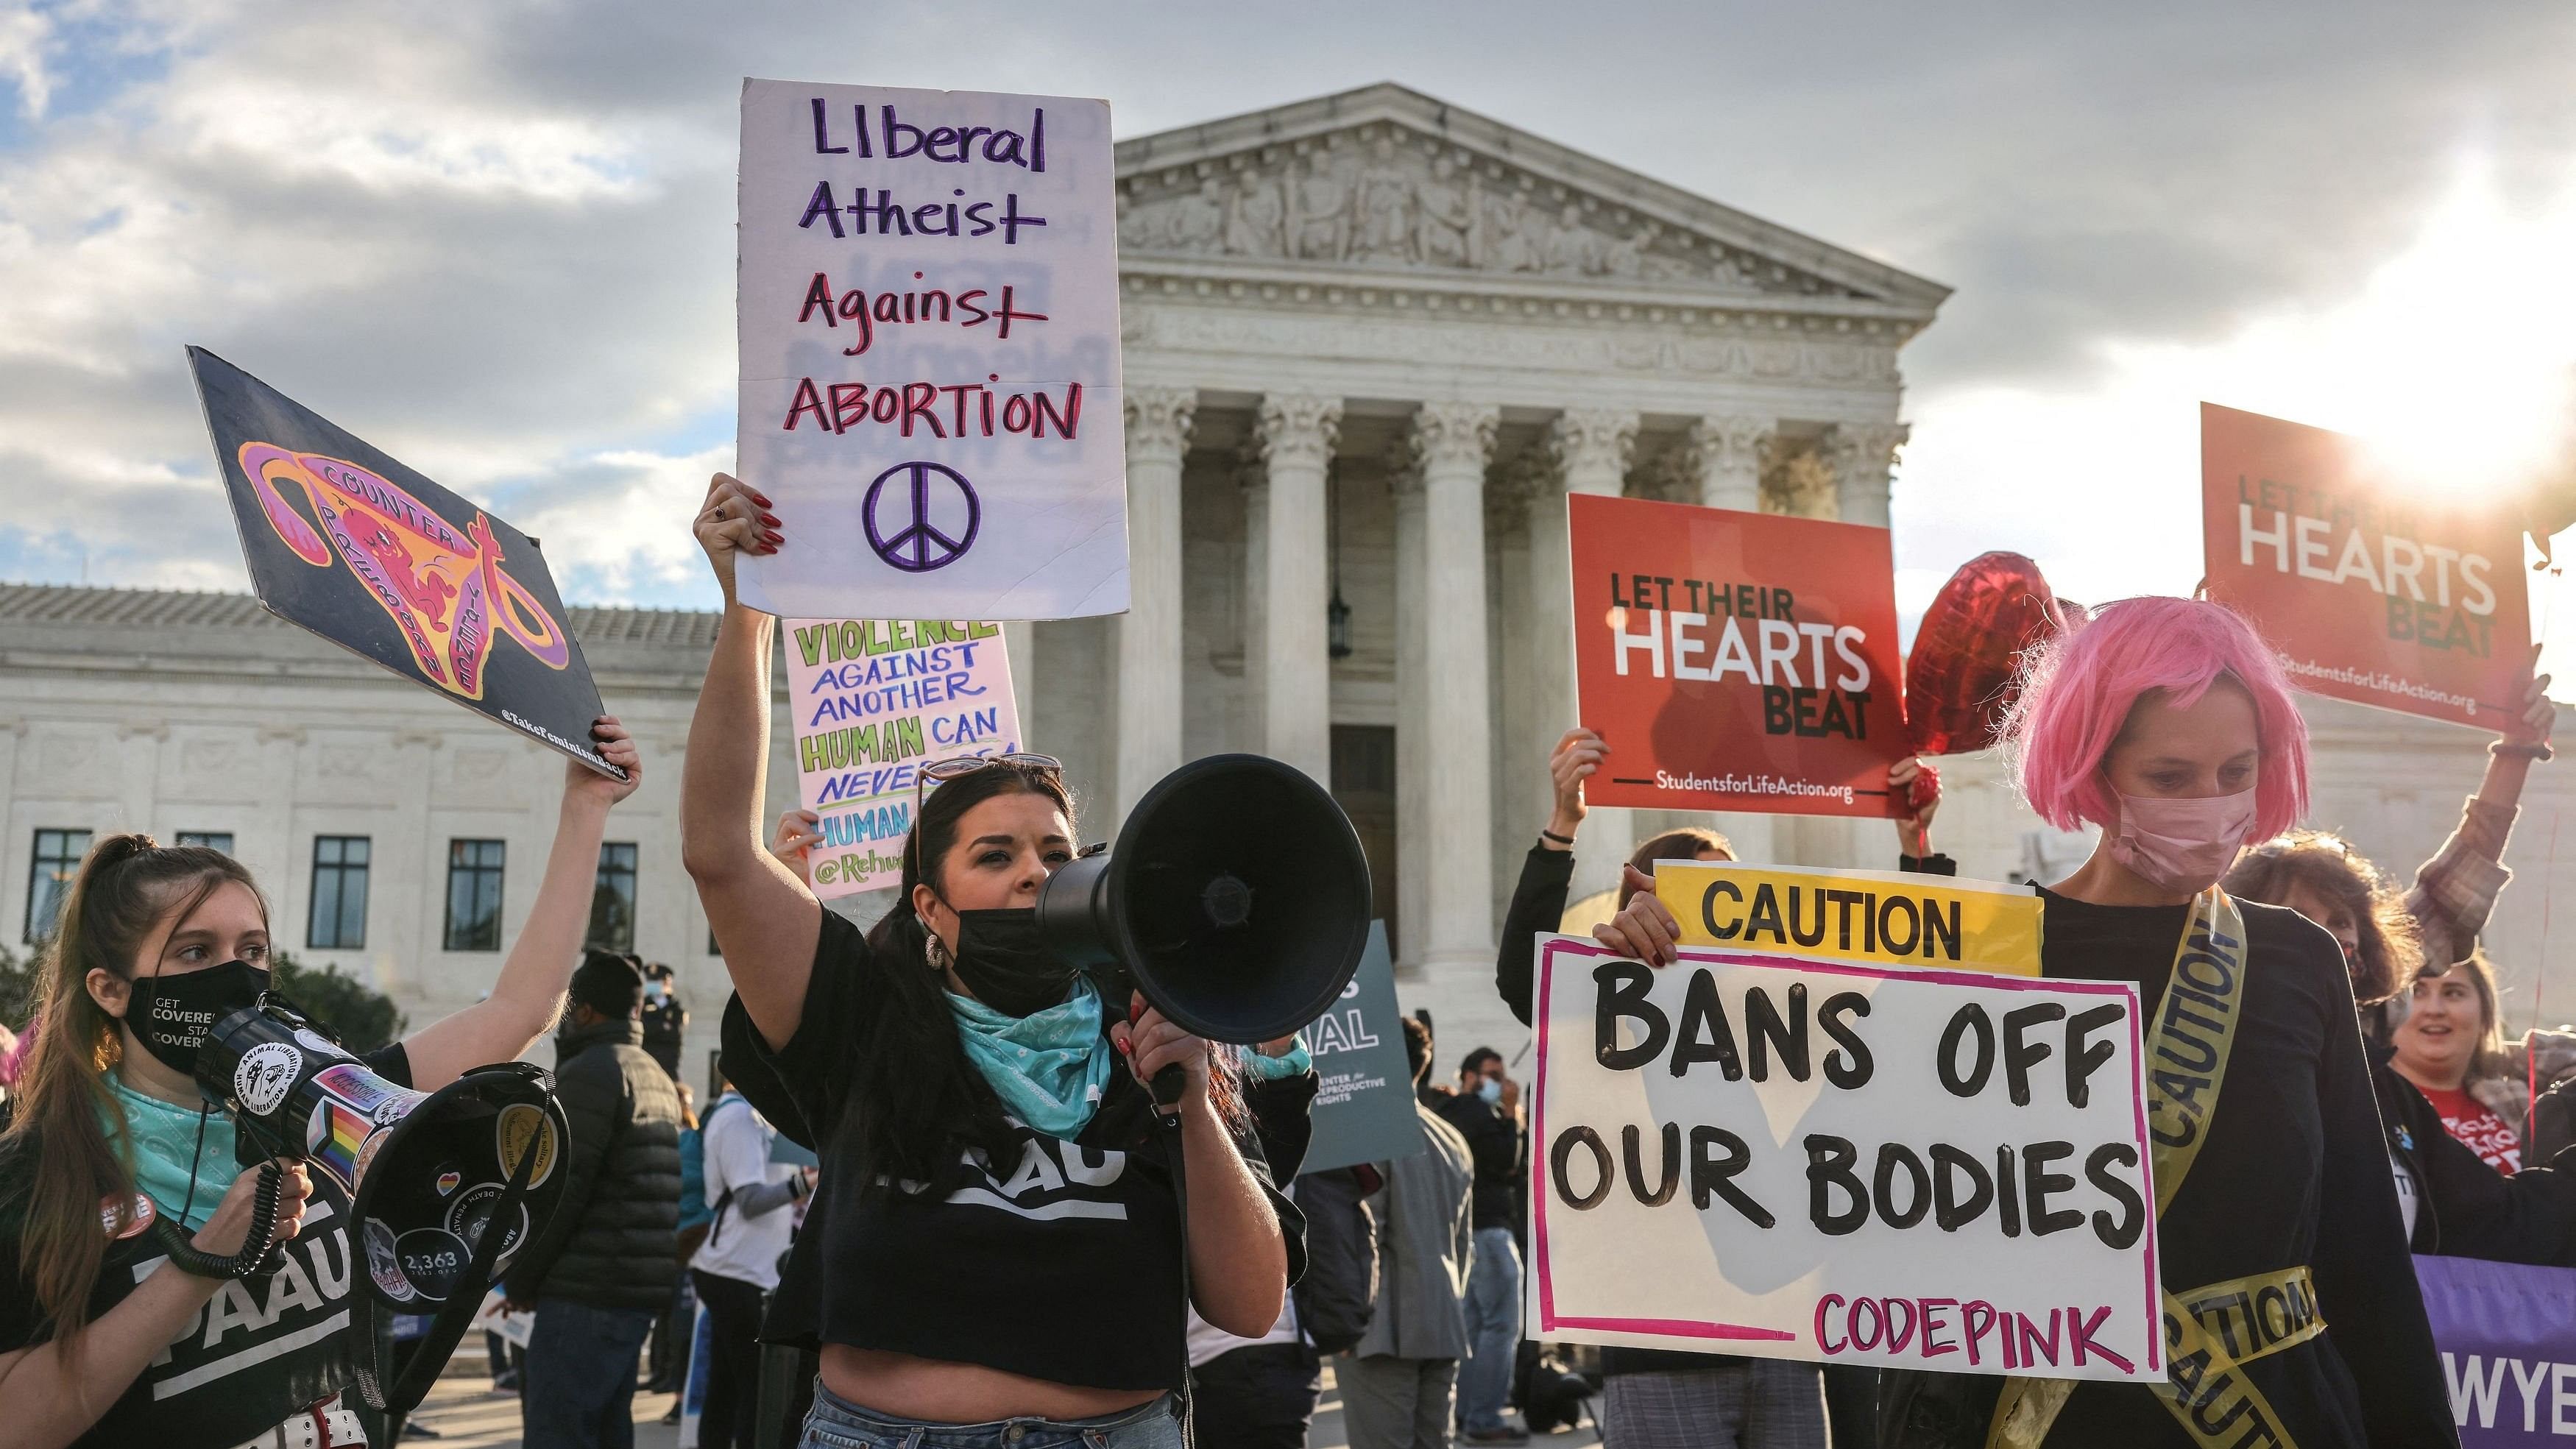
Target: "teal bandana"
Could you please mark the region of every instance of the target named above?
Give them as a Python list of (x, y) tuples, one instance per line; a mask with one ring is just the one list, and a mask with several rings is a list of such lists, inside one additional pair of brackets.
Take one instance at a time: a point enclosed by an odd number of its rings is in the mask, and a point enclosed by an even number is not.
[(1312, 1059), (1302, 1035), (1293, 1036), (1290, 1051), (1276, 1057), (1268, 1056), (1256, 1050), (1245, 1050), (1244, 1057), (1248, 1074), (1258, 1080), (1273, 1080), (1300, 1075), (1312, 1069)]
[(235, 1158), (235, 1135), (229, 1114), (218, 1106), (204, 1115), (201, 1147), (200, 1113), (133, 1090), (118, 1071), (106, 1072), (106, 1081), (122, 1110), (127, 1130), (122, 1141), (114, 1112), (102, 1113), (102, 1125), (117, 1152), (131, 1162), (137, 1187), (149, 1197), (160, 1212), (176, 1220), (185, 1206), (185, 1227), (202, 1229), (242, 1170)]
[(1007, 1112), (1036, 1131), (1070, 1141), (1088, 1124), (1100, 1102), (1112, 1068), (1112, 1051), (1101, 1033), (1102, 1007), (1098, 991), (1087, 978), (1078, 978), (1072, 999), (1024, 1017), (1007, 1016), (966, 995), (948, 994), (967, 1055), (996, 1093)]

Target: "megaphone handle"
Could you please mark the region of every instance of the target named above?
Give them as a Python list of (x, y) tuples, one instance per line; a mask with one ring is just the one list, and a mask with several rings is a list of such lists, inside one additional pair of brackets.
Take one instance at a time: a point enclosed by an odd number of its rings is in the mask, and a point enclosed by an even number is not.
[(1151, 1080), (1150, 1087), (1157, 1104), (1165, 1110), (1164, 1115), (1173, 1116), (1186, 1090), (1187, 1080), (1186, 1068), (1182, 1064), (1172, 1063), (1161, 1068)]
[(172, 1262), (192, 1276), (214, 1279), (241, 1279), (256, 1273), (277, 1247), (271, 1240), (275, 1230), (282, 1187), (282, 1172), (274, 1160), (259, 1165), (250, 1222), (243, 1249), (229, 1256), (216, 1256), (196, 1247), (182, 1222), (157, 1213), (154, 1226), (158, 1240)]

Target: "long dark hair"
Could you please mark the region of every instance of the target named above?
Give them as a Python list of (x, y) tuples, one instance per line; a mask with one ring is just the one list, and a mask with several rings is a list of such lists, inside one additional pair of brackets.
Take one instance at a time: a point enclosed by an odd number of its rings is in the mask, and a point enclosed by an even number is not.
[(967, 1148), (981, 1149), (996, 1172), (1011, 1171), (1018, 1144), (996, 1096), (967, 1058), (949, 1005), (942, 974), (931, 969), (924, 954), (928, 935), (912, 904), (914, 887), (926, 883), (941, 892), (940, 865), (957, 839), (959, 820), (972, 808), (995, 797), (1025, 793), (1046, 797), (1072, 824), (1075, 804), (1058, 774), (998, 763), (940, 785), (925, 800), (907, 837), (895, 905), (867, 935), (878, 979), (874, 1007), (866, 1014), (854, 1050), (851, 1088), (857, 1163), (860, 1181), (935, 1182)]
[(34, 1144), (34, 1168), (0, 1183), (0, 1199), (23, 1213), (18, 1269), (67, 1354), (75, 1351), (110, 1234), (102, 1230), (102, 1204), (113, 1203), (117, 1230), (130, 1226), (134, 1179), (121, 1125), (114, 1137), (100, 1123), (126, 1120), (104, 1077), (122, 1058), (120, 1024), (89, 993), (85, 977), (94, 967), (131, 981), (142, 949), (162, 920), (187, 914), (227, 881), (260, 893), (247, 870), (223, 852), (204, 847), (162, 847), (143, 834), (117, 834), (101, 839), (83, 859), (61, 904), (54, 935), (45, 950), (34, 1015), (43, 1024), (16, 1086), (7, 1142)]

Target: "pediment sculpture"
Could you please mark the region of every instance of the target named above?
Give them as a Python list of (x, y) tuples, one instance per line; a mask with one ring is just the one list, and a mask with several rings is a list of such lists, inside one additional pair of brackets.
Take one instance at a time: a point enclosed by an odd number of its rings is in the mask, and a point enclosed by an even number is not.
[(1740, 293), (1851, 294), (1842, 287), (1497, 162), (1461, 164), (1455, 147), (1429, 137), (1374, 127), (1374, 135), (1337, 134), (1284, 157), (1271, 153), (1207, 174), (1212, 164), (1127, 178), (1120, 186), (1120, 242), (1128, 252), (1274, 259), (1339, 265), (1473, 270), (1493, 273), (1685, 284)]

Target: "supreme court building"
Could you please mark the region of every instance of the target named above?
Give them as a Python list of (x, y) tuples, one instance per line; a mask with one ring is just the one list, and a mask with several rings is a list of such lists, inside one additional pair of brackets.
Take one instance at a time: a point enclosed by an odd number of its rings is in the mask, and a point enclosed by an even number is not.
[[(1884, 524), (1904, 428), (1898, 356), (1948, 294), (1937, 284), (1390, 83), (1128, 141), (1118, 147), (1132, 613), (1008, 628), (1028, 745), (1066, 759), (1090, 839), (1112, 838), (1124, 808), (1185, 759), (1232, 749), (1274, 754), (1328, 784), (1359, 826), (1396, 947), (1403, 1005), (1434, 1010), (1443, 1071), (1479, 1041), (1513, 1054), (1526, 1038), (1493, 994), (1495, 935), (1523, 853), (1547, 816), (1546, 753), (1576, 717), (1563, 494), (1616, 493)], [(251, 865), (274, 897), (281, 946), (371, 976), (425, 1022), (486, 988), (534, 890), (552, 828), (561, 761), (268, 616), (248, 597), (24, 586), (0, 588), (1, 920), (33, 939), (63, 870), (94, 831), (213, 836)], [(572, 616), (609, 708), (634, 726), (648, 758), (648, 785), (612, 818), (595, 915), (605, 933), (678, 968), (705, 1049), (726, 987), (677, 849), (676, 786), (712, 615), (588, 607)], [(2476, 781), (2485, 737), (2456, 727), (2312, 700), (2319, 820), (2403, 872), (2436, 846)], [(1988, 880), (2044, 871), (2069, 849), (2018, 806), (1991, 758), (1949, 759), (1936, 843)], [(2488, 937), (2524, 1022), (2554, 875), (2543, 853), (2576, 786), (2564, 765), (2537, 770), (2511, 862), (2523, 870)], [(1743, 814), (1715, 820), (1747, 859), (1888, 868), (1895, 836), (1878, 823)], [(1637, 836), (1703, 816), (1596, 809), (1583, 831), (1575, 894), (1607, 888)], [(785, 720), (772, 747), (772, 811), (793, 803)]]

